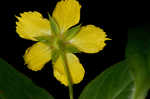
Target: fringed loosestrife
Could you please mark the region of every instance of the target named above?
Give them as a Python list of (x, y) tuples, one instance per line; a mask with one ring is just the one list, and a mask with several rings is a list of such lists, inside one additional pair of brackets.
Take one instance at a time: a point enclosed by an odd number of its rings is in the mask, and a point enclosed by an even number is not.
[(73, 53), (83, 52), (88, 53), (96, 53), (103, 49), (105, 45), (105, 41), (109, 39), (104, 31), (100, 28), (93, 25), (89, 25), (83, 26), (79, 25), (75, 26), (74, 25), (78, 24), (80, 19), (80, 12), (81, 6), (78, 1), (74, 0), (62, 0), (57, 3), (57, 4), (52, 14), (52, 18), (49, 14), (49, 20), (45, 18), (43, 18), (41, 14), (37, 11), (20, 13), (20, 17), (16, 16), (18, 20), (18, 22), (16, 22), (16, 30), (20, 37), (37, 42), (37, 43), (27, 49), (24, 56), (25, 63), (29, 69), (34, 70), (32, 71), (37, 71), (42, 69), (46, 63), (52, 60), (53, 64), (53, 73), (57, 80), (59, 81), (66, 86), (68, 86), (68, 81), (66, 72), (64, 66), (65, 65), (63, 61), (64, 61), (63, 57), (61, 57), (61, 53), (65, 51), (66, 63), (68, 67), (67, 67), (69, 71), (72, 84), (76, 84), (80, 82), (81, 82), (84, 77), (85, 71), (82, 65), (77, 57)]

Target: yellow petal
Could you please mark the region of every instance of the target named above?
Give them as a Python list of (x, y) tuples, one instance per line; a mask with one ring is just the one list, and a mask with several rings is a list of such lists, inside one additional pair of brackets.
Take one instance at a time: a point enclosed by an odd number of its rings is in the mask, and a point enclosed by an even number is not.
[(74, 45), (81, 51), (87, 53), (94, 53), (98, 52), (103, 49), (106, 44), (105, 45), (105, 40), (108, 40), (108, 38), (106, 38), (106, 33), (101, 29), (100, 28), (93, 25), (89, 25), (81, 27), (80, 31), (78, 33), (70, 42)]
[(32, 70), (35, 71), (41, 70), (48, 61), (50, 61), (51, 57), (51, 52), (50, 48), (46, 45), (40, 42), (39, 42), (35, 44), (34, 45), (27, 49), (24, 56), (25, 64), (27, 64), (27, 67)]
[(16, 31), (19, 35), (20, 37), (31, 40), (37, 40), (34, 37), (49, 35), (51, 34), (49, 21), (47, 19), (43, 18), (41, 14), (39, 12), (33, 11), (35, 12), (25, 12), (19, 15), (22, 17), (20, 17), (16, 16), (16, 17), (18, 20), (18, 22), (16, 22)]
[(60, 29), (62, 33), (72, 26), (78, 23), (80, 19), (80, 10), (81, 6), (78, 1), (74, 0), (61, 0), (61, 1), (57, 3), (56, 7), (53, 12), (53, 17), (59, 25), (60, 27)]
[[(72, 82), (73, 84), (77, 84), (77, 83), (81, 82), (84, 76), (85, 72), (83, 67), (81, 63), (80, 65), (79, 59), (73, 54), (69, 53), (66, 54), (69, 67), (70, 72), (71, 74)], [(59, 81), (66, 86), (68, 86), (67, 77), (65, 72), (64, 69), (63, 61), (61, 57), (60, 56), (56, 62), (53, 67), (54, 71), (54, 75), (58, 81)]]

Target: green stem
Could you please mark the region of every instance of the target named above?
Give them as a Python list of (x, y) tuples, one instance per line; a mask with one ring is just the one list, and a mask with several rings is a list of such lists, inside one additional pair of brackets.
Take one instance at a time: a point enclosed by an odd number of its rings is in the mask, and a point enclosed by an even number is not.
[(69, 89), (69, 93), (70, 99), (73, 99), (73, 93), (72, 80), (70, 75), (70, 71), (69, 71), (67, 59), (65, 51), (64, 51), (62, 48), (60, 52), (62, 53), (60, 53), (63, 60), (65, 73), (66, 73), (68, 82)]

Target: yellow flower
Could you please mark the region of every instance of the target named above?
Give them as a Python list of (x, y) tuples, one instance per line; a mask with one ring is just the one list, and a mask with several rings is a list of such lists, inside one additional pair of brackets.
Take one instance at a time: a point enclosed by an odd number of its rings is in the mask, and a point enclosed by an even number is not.
[[(58, 36), (53, 35), (52, 27), (50, 26), (51, 22), (45, 18), (44, 19), (40, 13), (36, 11), (32, 12), (25, 12), (20, 14), (20, 17), (16, 16), (18, 20), (18, 22), (16, 22), (16, 31), (19, 35), (21, 37), (25, 39), (36, 41), (38, 42), (26, 50), (24, 57), (25, 63), (30, 70), (36, 71), (41, 70), (44, 66), (45, 64), (51, 60), (53, 55), (52, 55), (54, 50), (59, 49), (59, 43), (58, 45), (56, 41), (62, 41), (65, 45), (66, 47), (69, 43), (70, 44), (78, 49), (79, 51), (87, 53), (96, 53), (103, 49), (106, 44), (105, 45), (105, 40), (109, 40), (106, 37), (106, 33), (100, 28), (93, 25), (89, 25), (83, 26), (80, 29), (74, 37), (68, 40), (64, 40), (64, 36), (65, 32), (73, 26), (79, 23), (80, 17), (80, 10), (81, 6), (78, 1), (74, 0), (62, 0), (57, 3), (57, 4), (52, 14), (52, 18), (56, 21), (60, 30), (59, 32), (60, 32)], [(81, 82), (84, 76), (85, 72), (83, 67), (79, 60), (75, 55), (68, 51), (66, 55), (68, 62), (69, 70), (71, 75), (72, 83), (75, 84)], [(58, 81), (59, 80), (62, 84), (68, 86), (67, 79), (64, 68), (63, 60), (59, 55), (57, 59), (54, 63), (53, 66), (53, 71), (54, 75)], [(53, 41), (48, 43), (50, 44), (44, 44), (46, 43), (40, 41), (37, 37), (48, 37)]]

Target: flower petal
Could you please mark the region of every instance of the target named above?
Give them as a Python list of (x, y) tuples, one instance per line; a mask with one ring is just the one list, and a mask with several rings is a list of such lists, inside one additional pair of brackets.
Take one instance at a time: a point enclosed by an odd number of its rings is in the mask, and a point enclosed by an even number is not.
[(53, 17), (59, 25), (60, 27), (60, 29), (62, 33), (72, 26), (78, 23), (80, 19), (80, 11), (81, 5), (77, 2), (79, 1), (73, 0), (61, 0), (61, 1), (57, 3), (56, 7), (53, 12)]
[(21, 17), (16, 16), (16, 17), (18, 20), (18, 22), (16, 22), (16, 31), (19, 35), (19, 36), (23, 38), (33, 40), (37, 40), (34, 37), (49, 35), (51, 34), (50, 25), (48, 20), (42, 17), (42, 16), (39, 12), (33, 11), (35, 12), (25, 12), (21, 14), (20, 13)]
[[(83, 67), (81, 63), (80, 65), (79, 59), (73, 54), (69, 53), (66, 54), (69, 67), (70, 73), (71, 73), (72, 81), (73, 84), (77, 84), (77, 83), (81, 82), (84, 76), (85, 72)], [(59, 81), (66, 86), (68, 86), (67, 77), (65, 72), (64, 69), (63, 61), (61, 57), (60, 56), (56, 62), (53, 67), (54, 71), (54, 75), (58, 81)]]
[(105, 45), (105, 40), (109, 40), (110, 39), (106, 38), (107, 35), (106, 34), (103, 30), (98, 27), (97, 27), (93, 25), (89, 25), (85, 26), (81, 27), (81, 28), (77, 35), (71, 40), (70, 41), (72, 44), (76, 46), (79, 50), (84, 52), (87, 53), (94, 53), (98, 52), (103, 49), (106, 44)]
[(39, 42), (35, 44), (34, 45), (27, 49), (24, 56), (25, 64), (27, 64), (27, 67), (32, 70), (35, 71), (41, 70), (45, 64), (49, 61), (50, 61), (51, 57), (51, 51), (49, 47), (43, 43)]

